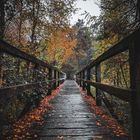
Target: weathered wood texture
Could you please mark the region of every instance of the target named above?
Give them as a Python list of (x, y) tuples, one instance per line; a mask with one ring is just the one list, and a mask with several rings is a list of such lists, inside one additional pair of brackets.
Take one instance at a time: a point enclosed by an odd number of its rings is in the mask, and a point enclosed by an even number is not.
[(133, 90), (131, 95), (132, 103), (131, 101), (132, 105), (132, 109), (133, 125), (133, 136), (134, 140), (136, 140), (140, 139), (140, 43), (139, 45), (140, 37), (140, 31), (135, 37), (134, 41), (129, 44), (129, 51), (130, 59), (129, 57), (130, 65), (130, 88)]
[(113, 86), (107, 85), (108, 84), (103, 84), (98, 82), (94, 82), (86, 80), (85, 79), (85, 83), (89, 84), (93, 86), (106, 92), (111, 95), (113, 95), (121, 99), (122, 100), (127, 101), (127, 102), (131, 101), (131, 94), (132, 90), (130, 89), (121, 88)]
[[(53, 106), (53, 110), (51, 110), (44, 116), (45, 120), (45, 124), (43, 128), (39, 130), (40, 134), (39, 140), (56, 140), (62, 137), (63, 137), (64, 140), (92, 140), (95, 138), (100, 137), (102, 136), (104, 140), (107, 138), (111, 140), (118, 140), (118, 138), (114, 136), (112, 132), (108, 129), (103, 129), (100, 127), (96, 125), (96, 121), (101, 121), (100, 118), (95, 115), (88, 104), (86, 103), (80, 94), (79, 88), (76, 83), (75, 81), (64, 81), (64, 86), (61, 90), (59, 95), (52, 101)], [(127, 140), (124, 138), (119, 138), (119, 140)]]

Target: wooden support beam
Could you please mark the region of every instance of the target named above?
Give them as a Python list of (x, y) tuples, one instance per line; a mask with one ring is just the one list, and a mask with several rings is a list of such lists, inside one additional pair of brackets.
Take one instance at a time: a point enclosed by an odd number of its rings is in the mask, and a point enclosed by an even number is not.
[[(96, 73), (95, 77), (96, 75), (96, 82), (101, 82), (101, 67), (99, 63), (98, 65), (96, 65), (95, 69)], [(101, 106), (101, 92), (99, 88), (96, 88), (96, 104), (99, 106)]]
[(55, 79), (54, 84), (54, 90), (57, 86), (57, 73), (55, 69), (54, 71), (54, 81)]
[(139, 140), (140, 138), (140, 42), (139, 44), (140, 40), (140, 31), (134, 38), (134, 42), (133, 39), (130, 43), (129, 48), (129, 55), (130, 59), (129, 57), (130, 63), (130, 88), (133, 90), (132, 95), (132, 110), (133, 126), (133, 140)]
[[(51, 95), (52, 89), (52, 82), (49, 83), (48, 91), (48, 95)], [(52, 80), (52, 69), (49, 68), (49, 75), (48, 80)]]
[(2, 87), (3, 79), (3, 70), (2, 65), (3, 61), (2, 63), (3, 59), (2, 58), (3, 54), (1, 50), (0, 51), (0, 89)]
[(39, 88), (39, 83), (40, 85), (39, 81), (38, 83), (23, 84), (22, 84), (14, 86), (7, 87), (3, 88), (0, 88), (0, 95), (1, 99), (3, 96), (4, 98), (8, 97), (9, 98), (14, 95), (18, 93), (18, 94), (22, 93), (20, 92), (23, 91), (21, 92), (32, 89)]
[(59, 70), (57, 74), (58, 78), (58, 84), (57, 82), (58, 85), (57, 86), (61, 85), (60, 84), (60, 80), (59, 82), (60, 78), (60, 73)]
[[(91, 84), (87, 83), (87, 88), (86, 86), (87, 90), (87, 95), (91, 95), (91, 92), (90, 85)], [(91, 76), (91, 70), (89, 69), (87, 69), (87, 80), (90, 80)]]
[(88, 81), (85, 81), (85, 83), (90, 84), (90, 85), (95, 87), (99, 89), (108, 93), (109, 94), (119, 98), (120, 99), (124, 101), (129, 102), (131, 101), (131, 94), (132, 90), (130, 89), (120, 88), (113, 86), (108, 85), (100, 83), (90, 81), (86, 80)]

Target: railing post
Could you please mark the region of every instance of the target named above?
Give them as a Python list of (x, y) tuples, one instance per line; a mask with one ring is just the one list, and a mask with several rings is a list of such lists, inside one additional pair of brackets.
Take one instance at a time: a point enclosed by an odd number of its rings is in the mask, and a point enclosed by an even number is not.
[[(91, 70), (89, 69), (87, 69), (87, 80), (91, 81), (90, 80), (91, 74)], [(90, 86), (90, 84), (87, 84), (87, 95), (91, 95)]]
[(52, 87), (52, 82), (51, 84), (52, 76), (52, 70), (53, 69), (49, 68), (49, 78), (48, 76), (49, 84), (48, 91), (48, 95), (51, 95)]
[[(101, 67), (99, 63), (98, 66), (97, 64), (95, 68), (96, 74), (96, 82), (101, 82)], [(100, 89), (96, 88), (96, 104), (99, 106), (101, 106), (101, 93)]]
[(54, 70), (54, 81), (55, 79), (54, 84), (54, 90), (57, 86), (56, 84), (57, 82), (56, 70)]
[[(85, 80), (85, 72), (84, 70), (82, 75), (83, 77), (82, 76), (83, 80), (84, 80)], [(85, 90), (85, 81), (84, 81), (83, 82), (83, 90)]]
[(3, 55), (3, 54), (0, 48), (0, 89), (2, 87), (3, 79), (3, 72), (2, 65), (2, 61), (3, 57), (2, 59)]
[(132, 103), (131, 101), (132, 106), (132, 110), (133, 126), (133, 140), (139, 140), (140, 138), (140, 50), (139, 41), (140, 43), (139, 39), (140, 33), (138, 33), (134, 38), (134, 42), (131, 42), (129, 48), (129, 54), (130, 70), (130, 87), (132, 90)]
[(60, 78), (60, 72), (58, 70), (58, 87), (60, 84), (60, 80), (59, 82)]

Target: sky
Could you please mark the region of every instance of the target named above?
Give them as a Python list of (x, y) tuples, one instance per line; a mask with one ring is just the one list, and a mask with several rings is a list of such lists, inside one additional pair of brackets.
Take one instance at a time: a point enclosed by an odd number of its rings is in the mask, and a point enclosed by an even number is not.
[(99, 3), (99, 0), (87, 0), (85, 1), (81, 0), (77, 0), (76, 4), (76, 8), (80, 9), (75, 13), (77, 14), (73, 14), (71, 18), (71, 24), (74, 25), (77, 21), (78, 19), (82, 19), (85, 17), (81, 15), (85, 11), (89, 12), (92, 16), (99, 16), (100, 14), (100, 9), (96, 3)]

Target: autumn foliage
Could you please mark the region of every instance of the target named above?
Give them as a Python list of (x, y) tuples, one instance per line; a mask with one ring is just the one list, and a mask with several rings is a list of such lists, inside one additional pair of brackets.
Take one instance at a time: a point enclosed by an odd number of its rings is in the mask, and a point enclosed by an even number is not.
[(61, 29), (54, 32), (50, 35), (49, 40), (47, 44), (46, 56), (48, 61), (53, 64), (57, 64), (59, 66), (63, 64), (65, 64), (65, 62), (72, 56), (74, 52), (74, 48), (76, 47), (77, 42), (75, 38), (74, 39), (73, 34), (76, 32), (71, 28), (67, 28), (65, 29)]

